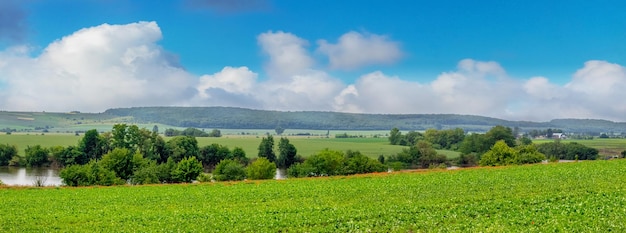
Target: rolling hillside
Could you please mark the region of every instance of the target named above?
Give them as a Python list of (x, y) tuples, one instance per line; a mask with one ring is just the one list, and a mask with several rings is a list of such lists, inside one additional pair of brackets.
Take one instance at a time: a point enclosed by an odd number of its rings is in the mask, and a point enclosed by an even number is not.
[(510, 127), (518, 127), (522, 130), (556, 128), (575, 133), (593, 133), (610, 132), (619, 133), (626, 132), (626, 123), (591, 119), (558, 119), (546, 122), (510, 121), (494, 118), (480, 116), (448, 114), (362, 114), (310, 111), (289, 112), (258, 110), (227, 107), (137, 107), (110, 109), (102, 113), (80, 113), (14, 112), (0, 111), (0, 130), (14, 129), (25, 131), (40, 131), (53, 128), (60, 132), (95, 128), (107, 130), (112, 125), (118, 123), (138, 124), (150, 127), (155, 124), (164, 127), (185, 127), (231, 129), (273, 129), (279, 126), (288, 129), (335, 130), (387, 130), (396, 127), (402, 130), (423, 130), (431, 128), (442, 129), (459, 127), (467, 131), (480, 132), (485, 131), (496, 125), (502, 125)]

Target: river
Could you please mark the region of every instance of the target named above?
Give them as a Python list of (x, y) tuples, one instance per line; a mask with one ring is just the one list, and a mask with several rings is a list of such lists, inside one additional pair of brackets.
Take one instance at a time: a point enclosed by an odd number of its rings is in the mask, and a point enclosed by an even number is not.
[(46, 186), (58, 186), (62, 184), (62, 180), (59, 176), (59, 169), (45, 168), (35, 168), (13, 167), (0, 167), (0, 179), (3, 183), (7, 185), (24, 186), (34, 186), (35, 182), (39, 179), (45, 183), (42, 183)]

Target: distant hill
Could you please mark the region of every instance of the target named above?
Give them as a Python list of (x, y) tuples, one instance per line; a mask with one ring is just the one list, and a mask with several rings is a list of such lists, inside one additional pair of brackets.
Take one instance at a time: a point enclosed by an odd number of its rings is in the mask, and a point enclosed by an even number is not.
[(182, 127), (213, 128), (244, 129), (272, 129), (278, 126), (290, 129), (352, 130), (386, 130), (396, 127), (402, 130), (423, 130), (431, 128), (439, 129), (454, 128), (462, 128), (467, 131), (485, 131), (496, 125), (502, 125), (510, 127), (518, 127), (523, 130), (555, 128), (561, 129), (567, 132), (586, 133), (617, 132), (626, 132), (626, 123), (619, 123), (603, 120), (571, 119), (559, 119), (546, 122), (512, 121), (488, 117), (469, 115), (445, 114), (363, 114), (313, 111), (301, 111), (291, 112), (258, 110), (228, 107), (137, 107), (135, 108), (128, 108), (108, 109), (104, 114), (120, 117), (133, 117), (136, 121), (144, 123), (158, 123)]
[(291, 112), (258, 110), (228, 107), (136, 107), (110, 109), (102, 113), (78, 113), (16, 112), (0, 111), (0, 130), (13, 129), (25, 131), (39, 131), (55, 128), (56, 132), (63, 132), (96, 128), (103, 130), (110, 130), (110, 126), (117, 123), (138, 124), (150, 127), (155, 124), (163, 126), (228, 129), (273, 129), (278, 126), (288, 129), (333, 130), (389, 130), (396, 127), (402, 130), (425, 130), (430, 128), (441, 129), (454, 128), (458, 127), (470, 132), (484, 132), (496, 125), (502, 125), (510, 127), (519, 127), (523, 132), (535, 129), (544, 130), (548, 128), (561, 129), (569, 133), (585, 133), (598, 134), (603, 132), (626, 133), (626, 123), (591, 119), (558, 119), (546, 122), (512, 121), (488, 117), (469, 115), (445, 114), (363, 114), (311, 111), (301, 111)]

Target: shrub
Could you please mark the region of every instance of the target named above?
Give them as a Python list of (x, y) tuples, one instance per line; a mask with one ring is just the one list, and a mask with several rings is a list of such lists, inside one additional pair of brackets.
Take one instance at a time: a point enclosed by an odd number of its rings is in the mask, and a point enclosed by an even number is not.
[(117, 184), (124, 184), (124, 181), (115, 176), (114, 172), (103, 167), (94, 161), (93, 161), (85, 165), (71, 165), (60, 171), (60, 176), (64, 184), (70, 186), (81, 186), (100, 185), (107, 186)]
[(298, 163), (294, 164), (289, 168), (287, 170), (288, 177), (294, 177), (292, 178), (303, 177), (308, 177), (315, 176), (315, 168), (310, 165), (311, 164), (303, 163)]
[(189, 183), (194, 179), (198, 177), (202, 172), (202, 165), (194, 156), (182, 159), (177, 165), (175, 170), (172, 172), (172, 176), (176, 181)]
[(228, 159), (220, 161), (216, 166), (215, 170), (213, 172), (213, 176), (215, 180), (219, 181), (242, 180), (246, 178), (246, 172), (244, 168), (241, 164), (236, 161)]
[(199, 182), (203, 183), (207, 182), (211, 182), (212, 178), (211, 174), (206, 173), (202, 173), (195, 179)]
[(159, 167), (156, 163), (156, 161), (150, 161), (145, 165), (134, 172), (133, 176), (131, 177), (130, 182), (132, 184), (154, 184), (161, 183), (161, 180), (159, 178)]
[(268, 179), (273, 179), (276, 175), (276, 165), (265, 158), (261, 157), (248, 166), (247, 170), (246, 168), (248, 178), (253, 180)]

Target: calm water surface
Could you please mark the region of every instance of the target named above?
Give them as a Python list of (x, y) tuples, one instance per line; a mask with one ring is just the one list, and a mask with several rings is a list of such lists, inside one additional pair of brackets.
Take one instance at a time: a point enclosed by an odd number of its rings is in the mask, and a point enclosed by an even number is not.
[(46, 186), (57, 186), (62, 184), (62, 181), (59, 176), (59, 169), (45, 168), (34, 168), (12, 167), (0, 167), (0, 179), (4, 184), (9, 185), (29, 186), (33, 186), (36, 180), (40, 178), (45, 181), (44, 184)]

